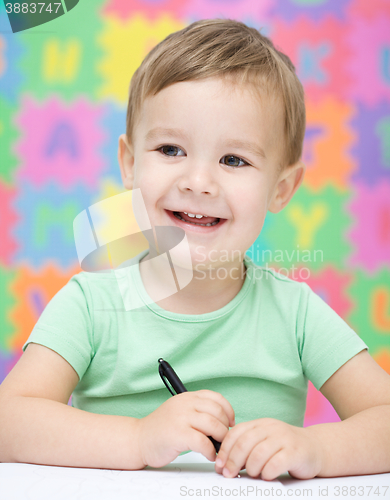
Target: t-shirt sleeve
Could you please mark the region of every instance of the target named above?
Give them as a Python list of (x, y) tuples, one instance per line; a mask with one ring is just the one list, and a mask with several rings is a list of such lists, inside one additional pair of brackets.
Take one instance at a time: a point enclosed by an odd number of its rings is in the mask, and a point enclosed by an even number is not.
[(368, 347), (357, 334), (323, 299), (313, 292), (307, 284), (303, 283), (306, 297), (306, 308), (304, 315), (300, 353), (303, 371), (307, 377), (318, 390), (340, 367), (357, 354)]
[(42, 313), (22, 349), (25, 350), (30, 342), (36, 343), (49, 348), (61, 355), (75, 370), (81, 380), (89, 365), (93, 356), (93, 331), (90, 311), (91, 301), (87, 280), (80, 275), (73, 276), (70, 280), (50, 301)]

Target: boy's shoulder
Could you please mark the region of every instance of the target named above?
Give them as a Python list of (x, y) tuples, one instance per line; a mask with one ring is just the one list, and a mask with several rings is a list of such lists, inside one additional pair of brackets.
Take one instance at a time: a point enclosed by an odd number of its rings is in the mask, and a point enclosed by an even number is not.
[(66, 291), (66, 295), (75, 298), (79, 298), (83, 297), (91, 306), (96, 306), (98, 303), (113, 302), (121, 303), (119, 289), (117, 279), (114, 272), (93, 272), (81, 271), (71, 277), (64, 288)]
[(268, 311), (273, 310), (279, 312), (284, 311), (287, 316), (300, 311), (304, 313), (306, 311), (309, 301), (314, 293), (307, 283), (303, 281), (298, 281), (287, 276), (283, 273), (267, 265), (263, 266), (259, 265), (249, 261), (248, 272), (249, 281), (253, 282), (252, 289), (252, 293), (255, 303), (266, 305)]
[(81, 271), (73, 276), (72, 276), (71, 280), (79, 283), (81, 287), (86, 286), (107, 289), (113, 287), (117, 290), (117, 284), (119, 280), (127, 276), (133, 266), (139, 265), (139, 261), (147, 254), (147, 251), (143, 251), (132, 258), (124, 262), (116, 269), (108, 269), (93, 271)]
[[(256, 283), (266, 286), (283, 289), (290, 292), (306, 291), (310, 290), (310, 288), (305, 281), (297, 281), (304, 278), (297, 276), (293, 278), (274, 268), (268, 266), (268, 263), (264, 266), (259, 265), (254, 263), (250, 258), (246, 256), (245, 261), (251, 270), (249, 276), (254, 279)], [(289, 273), (288, 269), (285, 270)]]
[(75, 274), (70, 278), (69, 282), (74, 282), (78, 283), (82, 287), (89, 287), (92, 285), (99, 287), (105, 287), (110, 286), (110, 283), (116, 283), (116, 277), (114, 272), (93, 272), (81, 271)]

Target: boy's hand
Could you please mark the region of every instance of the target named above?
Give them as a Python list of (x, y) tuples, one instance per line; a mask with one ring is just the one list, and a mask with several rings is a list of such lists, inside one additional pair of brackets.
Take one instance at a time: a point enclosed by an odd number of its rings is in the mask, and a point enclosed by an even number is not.
[(264, 480), (273, 480), (281, 474), (288, 471), (292, 477), (300, 479), (307, 479), (315, 477), (321, 470), (323, 450), (318, 442), (302, 428), (290, 425), (279, 420), (268, 418), (264, 418), (238, 424), (226, 434), (216, 460), (215, 469), (217, 473), (222, 473), (226, 477), (235, 477), (244, 467), (250, 477), (257, 477), (261, 474), (260, 478)]
[(177, 457), (181, 452), (191, 450), (201, 453), (210, 461), (214, 461), (216, 456), (215, 448), (208, 436), (212, 437), (221, 443), (230, 427), (234, 425), (234, 410), (228, 401), (219, 393), (208, 390), (201, 390), (182, 393), (171, 397), (153, 412), (147, 416), (139, 420), (138, 440), (140, 453), (143, 463), (152, 467), (161, 467), (169, 463)]

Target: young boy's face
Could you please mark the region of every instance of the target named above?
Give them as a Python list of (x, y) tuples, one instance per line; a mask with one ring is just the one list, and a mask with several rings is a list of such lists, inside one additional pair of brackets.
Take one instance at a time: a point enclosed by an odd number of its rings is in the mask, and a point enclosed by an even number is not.
[(214, 78), (176, 83), (144, 101), (133, 136), (133, 143), (126, 146), (125, 135), (121, 136), (119, 156), (124, 184), (127, 189), (140, 188), (152, 226), (181, 225), (172, 215), (172, 211), (214, 216), (227, 220), (212, 227), (195, 227), (188, 225), (185, 229), (194, 265), (200, 270), (202, 264), (228, 267), (226, 260), (237, 263), (242, 260), (247, 250), (256, 240), (262, 228), (267, 210), (279, 211), (291, 196), (286, 191), (290, 181), (283, 181), (286, 172), (279, 169), (284, 151), (282, 104), (265, 97), (259, 102), (247, 87), (239, 88), (230, 82)]

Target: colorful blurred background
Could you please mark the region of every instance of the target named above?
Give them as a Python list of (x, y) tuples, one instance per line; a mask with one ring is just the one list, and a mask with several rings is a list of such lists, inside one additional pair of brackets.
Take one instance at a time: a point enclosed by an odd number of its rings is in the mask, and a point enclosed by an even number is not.
[[(133, 73), (149, 50), (168, 35), (199, 19), (220, 17), (240, 20), (270, 36), (276, 45), (292, 59), (306, 92), (307, 126), (303, 158), (308, 168), (303, 185), (288, 206), (278, 214), (268, 214), (262, 233), (248, 253), (257, 264), (276, 268), (293, 279), (304, 280), (357, 332), (369, 347), (370, 355), (390, 374), (390, 1), (384, 0), (81, 0), (71, 11), (47, 24), (18, 33), (12, 33), (4, 6), (0, 4), (0, 383), (22, 355), (22, 348), (39, 316), (51, 298), (76, 273), (80, 271), (73, 235), (73, 221), (77, 214), (98, 201), (123, 192), (116, 153), (118, 136), (124, 132), (129, 81)], [(331, 405), (310, 382), (304, 426), (340, 420)]]

